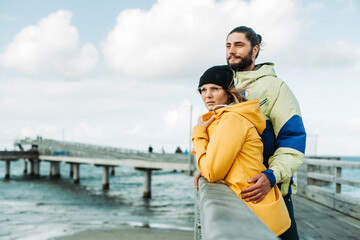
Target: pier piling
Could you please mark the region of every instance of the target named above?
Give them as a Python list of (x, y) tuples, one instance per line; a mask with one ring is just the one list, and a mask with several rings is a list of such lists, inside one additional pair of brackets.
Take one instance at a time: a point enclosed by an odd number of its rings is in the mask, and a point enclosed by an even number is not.
[(34, 159), (33, 162), (34, 171), (34, 175), (35, 177), (39, 177), (40, 175), (40, 161), (38, 159)]
[(143, 197), (146, 198), (151, 198), (151, 174), (152, 170), (150, 169), (144, 169), (144, 190)]
[(60, 162), (51, 162), (50, 165), (50, 177), (55, 178), (59, 178), (61, 176), (60, 173)]
[(55, 178), (60, 178), (61, 177), (60, 170), (60, 164), (62, 163), (59, 162), (55, 164), (55, 170), (56, 170), (55, 174)]
[(50, 177), (52, 177), (52, 179), (55, 175), (55, 162), (50, 162)]
[(102, 189), (109, 189), (109, 166), (103, 166), (103, 172), (102, 185)]
[(23, 173), (26, 174), (27, 174), (28, 170), (28, 163), (27, 165), (28, 160), (26, 159), (24, 159), (24, 168)]
[(74, 170), (73, 172), (74, 167), (73, 169), (73, 163), (70, 163), (70, 172), (69, 176), (72, 177), (73, 177), (73, 174)]
[(30, 176), (34, 176), (34, 170), (35, 172), (34, 167), (35, 167), (34, 164), (34, 159), (29, 159), (30, 165), (30, 173), (29, 174)]
[(10, 179), (10, 161), (5, 161), (6, 163), (6, 169), (5, 178), (6, 180)]
[(74, 183), (77, 184), (80, 182), (79, 177), (80, 168), (80, 164), (73, 164), (74, 169), (73, 180)]

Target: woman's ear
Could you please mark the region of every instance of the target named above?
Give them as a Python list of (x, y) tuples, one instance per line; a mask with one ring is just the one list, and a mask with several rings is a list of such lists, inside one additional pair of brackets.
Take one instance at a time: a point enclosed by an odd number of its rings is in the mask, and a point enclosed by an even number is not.
[(227, 104), (230, 104), (233, 100), (233, 96), (229, 93), (228, 94), (228, 100)]

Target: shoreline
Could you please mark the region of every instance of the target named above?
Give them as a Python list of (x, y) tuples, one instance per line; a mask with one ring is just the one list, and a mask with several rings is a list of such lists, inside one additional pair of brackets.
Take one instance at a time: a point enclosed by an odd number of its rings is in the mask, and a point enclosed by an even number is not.
[(127, 224), (123, 224), (112, 228), (101, 228), (90, 230), (86, 230), (65, 235), (51, 238), (50, 240), (93, 240), (102, 239), (111, 240), (120, 239), (135, 240), (139, 239), (158, 240), (162, 239), (183, 240), (194, 240), (194, 232), (189, 230), (181, 229), (168, 228), (156, 227), (150, 227), (150, 225), (145, 224), (141, 226), (134, 226)]

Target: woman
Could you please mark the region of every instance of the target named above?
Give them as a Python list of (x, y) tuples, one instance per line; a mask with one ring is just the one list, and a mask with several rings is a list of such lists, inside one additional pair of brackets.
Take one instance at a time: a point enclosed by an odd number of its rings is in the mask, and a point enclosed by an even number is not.
[[(200, 79), (199, 86), (199, 92), (206, 107), (210, 112), (199, 117), (197, 126), (193, 127), (192, 140), (196, 152), (197, 164), (203, 176), (210, 182), (222, 181), (226, 185), (241, 198), (241, 190), (252, 185), (246, 181), (258, 173), (262, 172), (267, 169), (263, 164), (263, 145), (259, 136), (266, 127), (265, 119), (261, 111), (258, 99), (246, 101), (233, 86), (233, 73), (231, 69), (226, 66), (216, 66), (207, 70)], [(245, 202), (250, 209), (278, 236), (285, 232), (290, 226), (291, 223), (285, 203), (277, 186), (274, 186), (264, 199), (258, 203), (249, 202)]]

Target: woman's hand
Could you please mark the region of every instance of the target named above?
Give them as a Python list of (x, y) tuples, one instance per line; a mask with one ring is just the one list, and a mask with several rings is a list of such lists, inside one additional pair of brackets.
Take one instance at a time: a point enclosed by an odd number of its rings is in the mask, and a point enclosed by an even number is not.
[(203, 120), (202, 115), (200, 116), (199, 117), (197, 121), (197, 126), (202, 126), (206, 128), (210, 125), (211, 121), (212, 123), (215, 118), (215, 116), (214, 115), (209, 118), (206, 122), (203, 122)]
[(199, 170), (195, 175), (193, 182), (195, 187), (195, 190), (198, 191), (198, 179), (203, 176), (201, 172)]

